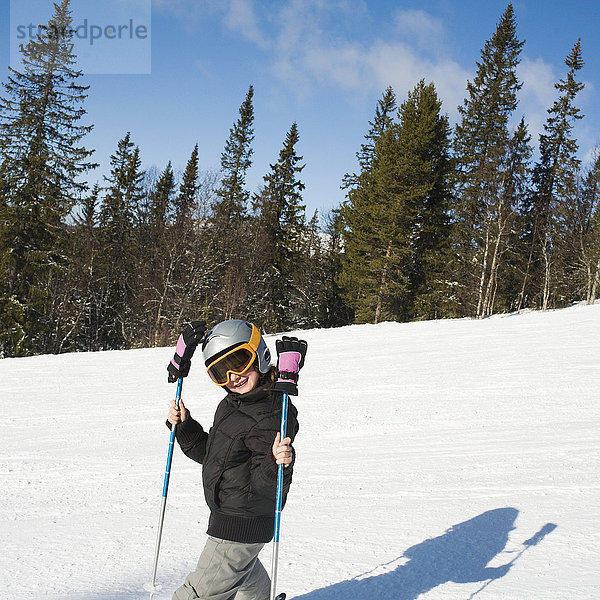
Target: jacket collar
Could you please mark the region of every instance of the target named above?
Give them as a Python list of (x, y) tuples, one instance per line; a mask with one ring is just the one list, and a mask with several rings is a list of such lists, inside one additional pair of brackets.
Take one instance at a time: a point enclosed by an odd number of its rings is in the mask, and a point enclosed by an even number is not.
[(226, 397), (227, 402), (233, 404), (238, 405), (241, 403), (245, 403), (254, 402), (258, 400), (262, 399), (268, 394), (270, 386), (266, 385), (262, 385), (257, 387), (249, 392), (242, 394), (237, 394), (230, 391)]

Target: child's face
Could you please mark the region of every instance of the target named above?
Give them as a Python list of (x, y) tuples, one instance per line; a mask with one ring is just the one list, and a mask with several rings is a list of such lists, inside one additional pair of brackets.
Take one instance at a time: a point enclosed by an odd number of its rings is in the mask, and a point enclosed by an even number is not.
[(242, 374), (231, 374), (229, 382), (225, 387), (231, 392), (238, 394), (246, 393), (252, 391), (257, 385), (259, 378), (259, 373), (255, 366), (253, 365)]

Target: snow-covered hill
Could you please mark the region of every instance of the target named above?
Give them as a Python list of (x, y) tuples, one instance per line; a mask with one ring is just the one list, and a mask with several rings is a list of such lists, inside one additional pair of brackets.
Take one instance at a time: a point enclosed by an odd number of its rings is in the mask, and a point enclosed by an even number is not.
[[(600, 595), (600, 308), (599, 304), (557, 311), (495, 317), (483, 321), (457, 320), (402, 324), (390, 323), (301, 332), (310, 344), (297, 399), (301, 428), (295, 444), (298, 456), (294, 483), (283, 518), (279, 568), (280, 591), (301, 600), (467, 600), (597, 599)], [(168, 439), (164, 418), (175, 387), (166, 383), (166, 365), (173, 348), (0, 360), (0, 393), (2, 400), (0, 463), (0, 600), (128, 600), (149, 598), (141, 586), (150, 579)], [(200, 467), (175, 450), (158, 576), (167, 599), (194, 565), (204, 543), (207, 514), (200, 479)], [(184, 384), (183, 397), (195, 418), (209, 426), (221, 392), (207, 378), (198, 358)], [(263, 560), (269, 570), (271, 549), (265, 548)]]

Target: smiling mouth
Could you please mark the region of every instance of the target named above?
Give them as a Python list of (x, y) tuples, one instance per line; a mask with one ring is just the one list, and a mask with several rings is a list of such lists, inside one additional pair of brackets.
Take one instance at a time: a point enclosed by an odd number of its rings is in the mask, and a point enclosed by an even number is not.
[(239, 381), (234, 384), (233, 385), (234, 388), (239, 388), (245, 386), (248, 381), (248, 378), (244, 378), (244, 379)]

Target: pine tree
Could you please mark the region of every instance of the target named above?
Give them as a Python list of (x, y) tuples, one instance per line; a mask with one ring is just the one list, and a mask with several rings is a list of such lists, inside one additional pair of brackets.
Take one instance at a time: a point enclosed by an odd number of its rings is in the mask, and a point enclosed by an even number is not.
[(286, 137), (277, 163), (270, 165), (271, 171), (264, 177), (265, 187), (260, 197), (261, 223), (265, 233), (264, 239), (266, 243), (262, 250), (263, 256), (267, 257), (266, 297), (269, 306), (266, 311), (268, 322), (267, 328), (272, 331), (281, 331), (298, 325), (297, 317), (303, 304), (302, 291), (298, 285), (298, 277), (303, 267), (303, 241), (306, 233), (305, 216), (305, 207), (302, 203), (302, 192), (306, 186), (297, 178), (305, 166), (300, 164), (303, 158), (296, 153), (296, 145), (299, 140), (297, 124), (293, 123)]
[(246, 174), (252, 163), (251, 158), (253, 153), (252, 144), (254, 139), (253, 122), (254, 118), (253, 99), (254, 89), (250, 86), (246, 97), (239, 110), (239, 118), (231, 131), (224, 150), (221, 156), (221, 165), (223, 176), (217, 195), (219, 199), (214, 206), (214, 221), (220, 225), (232, 223), (239, 223), (245, 217), (250, 194), (245, 187)]
[(394, 117), (397, 107), (397, 103), (395, 94), (391, 86), (388, 86), (376, 106), (375, 115), (374, 120), (369, 122), (370, 128), (365, 137), (366, 142), (361, 145), (361, 149), (356, 155), (361, 171), (361, 175), (353, 174), (346, 174), (343, 179), (343, 184), (341, 188), (360, 187), (360, 175), (364, 177), (366, 173), (370, 172), (376, 153), (376, 143), (394, 121)]
[(99, 185), (95, 184), (90, 194), (86, 194), (78, 203), (79, 210), (72, 216), (76, 226), (69, 228), (69, 269), (61, 293), (52, 293), (63, 308), (63, 319), (58, 324), (57, 346), (54, 351), (96, 351), (102, 348), (99, 337), (101, 298), (101, 287), (99, 279), (98, 266), (102, 252), (100, 244), (98, 222), (98, 208), (101, 189)]
[(522, 87), (515, 73), (523, 44), (516, 36), (516, 23), (513, 7), (510, 3), (500, 20), (492, 37), (485, 43), (474, 81), (467, 84), (468, 96), (459, 108), (461, 120), (456, 128), (454, 146), (459, 168), (458, 199), (455, 205), (454, 247), (458, 262), (454, 267), (462, 286), (458, 293), (463, 313), (483, 317), (486, 313), (486, 292), (490, 287), (490, 266), (494, 240), (498, 229), (498, 203), (508, 182), (506, 160), (512, 137), (509, 127), (509, 120), (517, 105), (517, 92)]
[(107, 185), (100, 211), (100, 222), (103, 251), (101, 269), (103, 288), (101, 327), (103, 348), (116, 349), (130, 347), (133, 340), (131, 332), (134, 324), (133, 310), (137, 286), (138, 249), (135, 230), (137, 209), (144, 197), (142, 182), (144, 174), (141, 170), (141, 161), (138, 147), (131, 141), (129, 131), (124, 138), (118, 142), (117, 151), (111, 157), (111, 175), (105, 178)]
[(523, 259), (525, 255), (521, 241), (523, 227), (522, 208), (530, 191), (530, 163), (532, 155), (531, 139), (525, 122), (522, 118), (511, 138), (502, 165), (504, 176), (495, 204), (491, 208), (490, 241), (491, 247), (487, 282), (484, 292), (480, 316), (488, 316), (495, 312), (496, 307), (504, 311), (519, 310), (520, 286), (520, 274), (523, 270)]
[(55, 5), (55, 11), (47, 26), (41, 27), (37, 37), (21, 48), (23, 63), (22, 72), (9, 67), (10, 76), (4, 86), (5, 96), (0, 99), (0, 238), (2, 253), (0, 267), (0, 322), (7, 333), (0, 341), (2, 354), (8, 356), (46, 351), (52, 344), (53, 317), (48, 291), (65, 268), (64, 245), (64, 219), (86, 186), (78, 177), (94, 166), (88, 160), (92, 152), (81, 145), (82, 139), (92, 128), (79, 123), (85, 112), (82, 107), (88, 88), (77, 83), (82, 73), (74, 68), (76, 58), (73, 54), (71, 20), (68, 0)]
[(410, 286), (411, 305), (398, 311), (407, 318), (439, 318), (452, 315), (451, 289), (448, 283), (447, 265), (449, 250), (451, 191), (453, 180), (453, 164), (450, 158), (450, 129), (447, 116), (441, 114), (441, 102), (438, 97), (433, 83), (426, 85), (422, 79), (400, 107), (399, 148), (400, 160), (398, 166), (398, 176), (403, 178), (405, 202), (409, 202), (413, 207), (414, 219), (408, 238), (411, 255)]
[(340, 207), (332, 210), (325, 216), (325, 226), (324, 230), (325, 238), (324, 248), (321, 259), (321, 268), (322, 278), (318, 317), (318, 325), (322, 327), (334, 327), (347, 325), (353, 322), (353, 312), (344, 300), (343, 291), (339, 284), (343, 252), (343, 223), (340, 213)]
[(375, 319), (375, 307), (378, 301), (374, 296), (374, 290), (378, 289), (376, 270), (373, 263), (381, 251), (382, 242), (380, 238), (382, 218), (387, 220), (390, 216), (385, 214), (385, 208), (381, 210), (376, 190), (376, 177), (373, 172), (376, 167), (382, 147), (382, 141), (392, 128), (396, 100), (392, 89), (388, 87), (378, 102), (376, 108), (374, 121), (369, 123), (371, 127), (365, 137), (368, 142), (361, 146), (361, 151), (356, 155), (362, 170), (358, 175), (345, 175), (344, 186), (350, 188), (339, 212), (343, 223), (343, 237), (344, 253), (338, 280), (346, 302), (355, 312), (355, 317), (360, 323)]
[(173, 254), (171, 250), (171, 233), (179, 227), (171, 225), (174, 212), (174, 200), (176, 184), (171, 162), (169, 162), (157, 181), (149, 196), (149, 222), (147, 228), (148, 235), (145, 244), (141, 245), (141, 252), (144, 259), (140, 268), (142, 280), (140, 287), (140, 311), (147, 316), (144, 321), (147, 325), (147, 335), (143, 341), (147, 345), (157, 345), (167, 342), (169, 331), (167, 304), (173, 275)]
[(101, 346), (99, 333), (100, 329), (100, 313), (101, 307), (98, 265), (102, 251), (100, 245), (99, 216), (98, 212), (101, 189), (99, 185), (95, 184), (90, 195), (83, 198), (81, 218), (78, 225), (79, 238), (77, 242), (78, 259), (75, 263), (75, 269), (84, 275), (81, 281), (81, 296), (83, 300), (83, 326), (79, 328), (81, 341), (77, 348), (92, 351), (100, 350)]
[(296, 301), (293, 309), (294, 319), (294, 328), (304, 329), (317, 327), (321, 326), (321, 319), (323, 311), (323, 305), (325, 294), (325, 246), (320, 224), (319, 210), (315, 210), (310, 220), (304, 226), (305, 233), (302, 237), (298, 258), (296, 264), (294, 283), (297, 290)]
[(217, 291), (213, 304), (216, 319), (228, 319), (241, 313), (247, 296), (248, 282), (247, 271), (244, 266), (250, 259), (248, 252), (250, 242), (246, 225), (248, 204), (250, 194), (246, 187), (246, 174), (251, 165), (254, 115), (253, 104), (254, 87), (250, 86), (246, 97), (239, 110), (239, 117), (231, 131), (221, 158), (222, 177), (220, 186), (216, 191), (217, 198), (212, 207), (213, 213), (210, 220), (211, 238), (209, 245), (219, 257), (220, 264), (215, 265), (214, 277)]
[(575, 45), (565, 60), (568, 71), (566, 77), (554, 85), (560, 95), (548, 111), (549, 116), (544, 126), (544, 133), (540, 135), (540, 159), (534, 170), (533, 177), (534, 193), (529, 208), (530, 256), (523, 286), (523, 296), (537, 297), (539, 306), (544, 310), (550, 306), (553, 298), (564, 303), (568, 298), (560, 298), (559, 287), (569, 270), (569, 265), (572, 261), (573, 236), (571, 207), (576, 205), (580, 162), (577, 158), (578, 145), (572, 134), (574, 122), (583, 117), (573, 103), (577, 94), (585, 85), (576, 81), (577, 72), (583, 67), (580, 39)]
[(174, 202), (175, 216), (176, 222), (185, 221), (190, 219), (195, 209), (199, 187), (198, 179), (199, 173), (198, 143), (196, 144), (189, 159), (184, 172), (179, 190), (179, 194), (175, 197)]
[(227, 261), (225, 255), (233, 246), (209, 215), (220, 175), (215, 172), (199, 171), (198, 145), (196, 143), (184, 171), (178, 193), (174, 200), (175, 208), (175, 222), (168, 232), (168, 250), (169, 262), (165, 265), (163, 295), (169, 301), (164, 303), (163, 314), (171, 332), (175, 332), (175, 339), (163, 340), (174, 342), (184, 321), (191, 315), (206, 319), (221, 318), (222, 314), (214, 305), (214, 299), (218, 294)]
[(176, 186), (175, 179), (170, 160), (165, 169), (161, 174), (154, 189), (151, 193), (149, 206), (150, 214), (150, 223), (153, 233), (153, 237), (162, 235), (174, 212), (173, 205), (173, 199)]
[[(383, 319), (407, 320), (417, 317), (442, 316), (444, 285), (442, 274), (444, 263), (441, 254), (447, 245), (449, 230), (450, 175), (452, 167), (449, 155), (449, 129), (447, 117), (440, 115), (441, 104), (432, 84), (427, 85), (421, 80), (398, 111), (399, 122), (383, 119), (385, 128), (375, 142), (374, 151), (368, 160), (362, 160), (363, 169), (341, 210), (344, 226), (344, 253), (339, 281), (346, 293), (346, 301), (355, 309), (358, 322), (378, 322)], [(378, 115), (385, 114), (384, 106), (389, 106), (389, 88), (379, 106)]]

